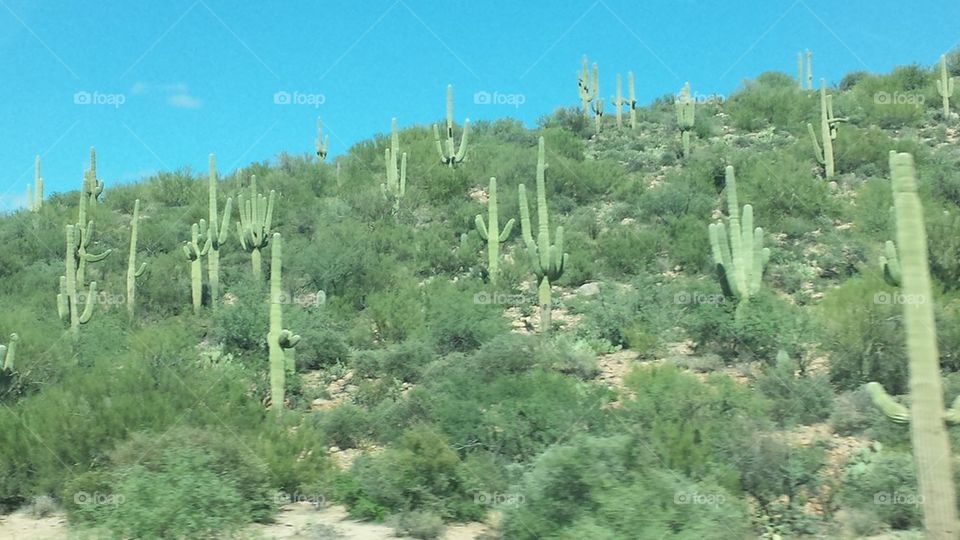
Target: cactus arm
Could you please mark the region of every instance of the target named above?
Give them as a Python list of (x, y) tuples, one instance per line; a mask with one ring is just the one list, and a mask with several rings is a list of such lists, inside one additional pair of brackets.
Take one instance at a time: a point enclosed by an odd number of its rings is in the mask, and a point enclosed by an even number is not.
[(823, 166), (825, 163), (823, 152), (820, 146), (815, 132), (813, 127), (811, 123), (807, 123), (808, 132), (814, 148), (814, 153), (816, 161)]
[(499, 242), (504, 242), (509, 238), (513, 228), (515, 224), (515, 221), (512, 217), (505, 225), (498, 238)]
[(888, 418), (895, 423), (904, 424), (909, 423), (910, 415), (908, 408), (894, 400), (884, 389), (881, 384), (874, 382), (870, 382), (865, 386), (873, 404)]
[(892, 286), (899, 287), (902, 281), (902, 275), (895, 243), (888, 240), (885, 244), (885, 256), (881, 256), (879, 260), (883, 271), (884, 281)]
[(6, 346), (0, 345), (0, 369), (9, 372), (14, 371), (15, 367), (16, 353), (17, 345), (19, 338), (17, 334), (13, 333), (10, 337), (9, 349)]
[(69, 317), (70, 306), (69, 308), (69, 298), (67, 292), (66, 276), (61, 276), (59, 284), (59, 292), (56, 297), (58, 310), (58, 314), (61, 320), (67, 320)]
[(329, 140), (329, 135), (324, 138), (321, 118), (317, 117), (317, 137), (315, 145), (316, 147), (316, 154), (321, 162), (325, 160), (328, 154)]
[(80, 324), (85, 324), (89, 322), (92, 316), (95, 302), (96, 304), (97, 292), (97, 282), (94, 281), (90, 283), (86, 302), (83, 313), (80, 315), (78, 320)]
[(482, 240), (486, 241), (488, 240), (487, 227), (483, 218), (479, 213), (475, 217), (475, 226)]
[(468, 142), (468, 136), (470, 129), (470, 121), (468, 117), (464, 123), (459, 148), (456, 154), (454, 161), (458, 163), (464, 161)]

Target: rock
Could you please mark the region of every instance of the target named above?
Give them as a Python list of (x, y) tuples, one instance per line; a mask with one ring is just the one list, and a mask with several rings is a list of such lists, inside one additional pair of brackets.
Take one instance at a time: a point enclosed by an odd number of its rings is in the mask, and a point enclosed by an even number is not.
[(577, 290), (577, 293), (582, 296), (594, 296), (600, 294), (600, 289), (599, 284), (594, 282), (582, 284)]

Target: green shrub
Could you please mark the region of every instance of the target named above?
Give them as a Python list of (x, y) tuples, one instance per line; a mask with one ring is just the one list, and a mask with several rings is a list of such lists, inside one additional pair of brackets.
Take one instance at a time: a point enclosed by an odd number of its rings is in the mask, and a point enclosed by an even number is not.
[(369, 416), (365, 409), (353, 404), (345, 403), (323, 412), (315, 413), (314, 417), (318, 427), (323, 432), (330, 444), (342, 448), (356, 448), (359, 444), (370, 436), (372, 428)]
[(823, 420), (830, 414), (834, 398), (828, 376), (823, 373), (798, 372), (798, 363), (793, 359), (785, 357), (778, 359), (775, 365), (766, 365), (756, 381), (757, 390), (771, 401), (770, 417), (780, 424), (786, 426), (796, 424), (810, 424)]
[(382, 519), (386, 514), (417, 511), (433, 513), (445, 520), (462, 520), (477, 519), (482, 515), (481, 508), (475, 501), (466, 484), (463, 464), (442, 435), (427, 426), (415, 426), (406, 431), (395, 446), (373, 455), (363, 455), (355, 461), (350, 472), (350, 479), (342, 485), (338, 496), (347, 504), (352, 516), (370, 519)]
[(746, 83), (744, 88), (733, 94), (725, 104), (724, 108), (737, 128), (749, 131), (755, 131), (771, 125), (781, 129), (793, 130), (809, 121), (812, 104), (806, 93), (799, 89), (796, 80), (782, 73), (768, 72), (759, 75), (754, 81)]
[(922, 518), (922, 496), (917, 492), (915, 465), (913, 460), (909, 454), (889, 451), (873, 452), (869, 449), (865, 449), (847, 465), (841, 481), (840, 498), (842, 503), (852, 508), (874, 514), (885, 524), (895, 529), (908, 529), (920, 527)]

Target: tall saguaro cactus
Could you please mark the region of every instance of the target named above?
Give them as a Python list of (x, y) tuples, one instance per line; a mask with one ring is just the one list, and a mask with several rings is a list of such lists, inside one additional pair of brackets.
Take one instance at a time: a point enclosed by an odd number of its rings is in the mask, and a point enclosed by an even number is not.
[[(104, 189), (104, 182), (97, 178), (97, 170), (96, 151), (94, 147), (90, 147), (90, 166), (85, 174), (81, 196), (86, 198), (87, 202), (93, 205), (97, 205), (98, 199)], [(81, 223), (84, 221), (81, 218)]]
[(548, 211), (546, 202), (545, 171), (547, 167), (545, 159), (545, 143), (542, 135), (539, 139), (538, 153), (537, 180), (538, 235), (535, 241), (533, 236), (525, 188), (524, 184), (519, 184), (519, 200), (522, 235), (528, 251), (534, 272), (537, 278), (541, 321), (540, 332), (545, 335), (550, 333), (552, 309), (551, 284), (562, 276), (568, 255), (563, 252), (563, 226), (558, 226), (556, 232), (556, 243), (551, 245), (549, 232)]
[(728, 165), (725, 170), (728, 202), (728, 213), (729, 231), (722, 221), (709, 225), (708, 229), (713, 259), (721, 286), (726, 296), (737, 300), (736, 316), (742, 315), (742, 308), (760, 288), (764, 269), (770, 257), (770, 248), (763, 248), (763, 229), (759, 227), (753, 228), (753, 208), (748, 203), (743, 206), (742, 222), (738, 202), (734, 168)]
[(936, 82), (937, 90), (943, 101), (943, 112), (945, 118), (949, 118), (950, 112), (949, 98), (952, 96), (955, 86), (955, 82), (953, 78), (949, 76), (946, 64), (946, 59), (945, 55), (941, 55), (940, 60), (940, 77)]
[(909, 363), (911, 406), (908, 413), (903, 406), (893, 401), (878, 383), (869, 383), (868, 388), (874, 401), (887, 416), (898, 422), (909, 422), (920, 493), (923, 497), (924, 524), (927, 537), (933, 539), (956, 539), (960, 533), (960, 523), (957, 518), (956, 495), (953, 480), (953, 458), (945, 423), (957, 423), (960, 401), (955, 401), (953, 410), (945, 411), (932, 300), (932, 290), (928, 262), (927, 243), (912, 154), (890, 152), (890, 162), (903, 296), (917, 300), (903, 304), (907, 354)]
[(28, 184), (28, 194), (27, 203), (29, 211), (38, 212), (42, 208), (43, 196), (43, 181), (40, 168), (41, 162), (40, 154), (35, 157), (35, 170), (34, 185), (32, 191)]
[[(97, 296), (97, 285), (95, 281), (90, 283), (85, 302), (81, 302), (81, 295), (78, 288), (83, 287), (82, 264), (87, 261), (92, 262), (100, 261), (108, 255), (110, 251), (97, 255), (86, 253), (81, 247), (92, 229), (92, 221), (90, 221), (86, 235), (78, 225), (66, 225), (65, 275), (60, 277), (60, 290), (57, 296), (58, 313), (61, 319), (70, 321), (70, 332), (75, 342), (79, 339), (79, 325), (86, 324), (91, 319)], [(80, 309), (81, 303), (85, 304), (82, 313)]]
[(634, 77), (632, 71), (628, 71), (627, 77), (628, 83), (628, 99), (627, 104), (629, 107), (630, 124), (631, 130), (635, 130), (637, 121), (636, 116), (637, 102), (635, 96)]
[(813, 90), (812, 59), (812, 53), (808, 48), (805, 52), (806, 58), (806, 72), (807, 90)]
[(488, 218), (486, 224), (481, 214), (476, 215), (475, 222), (476, 228), (481, 238), (487, 242), (488, 260), (488, 273), (491, 284), (496, 282), (499, 271), (499, 245), (507, 240), (515, 223), (514, 219), (510, 219), (501, 231), (499, 227), (497, 196), (497, 182), (495, 177), (491, 177), (489, 181), (488, 206)]
[(798, 51), (797, 56), (797, 79), (800, 91), (804, 89), (803, 70), (803, 53)]
[(826, 87), (824, 79), (820, 79), (820, 105), (821, 113), (820, 128), (822, 143), (822, 147), (818, 144), (818, 140), (812, 124), (807, 124), (809, 134), (814, 147), (816, 160), (824, 167), (826, 179), (830, 179), (835, 175), (833, 140), (837, 138), (839, 124), (847, 121), (847, 118), (835, 118), (833, 110), (832, 97), (826, 93)]
[(191, 281), (192, 303), (194, 314), (198, 314), (202, 306), (202, 257), (207, 256), (210, 250), (211, 244), (211, 240), (206, 221), (201, 219), (199, 223), (193, 223), (191, 227), (191, 240), (185, 243), (182, 247), (187, 260), (191, 262)]
[(599, 136), (602, 126), (602, 118), (604, 111), (604, 102), (602, 97), (600, 97), (600, 91), (597, 65), (594, 64), (592, 88), (595, 93), (596, 97), (593, 101), (591, 108), (594, 114), (595, 133)]
[(690, 155), (690, 132), (693, 128), (695, 123), (695, 103), (690, 94), (689, 81), (684, 85), (679, 95), (675, 100), (675, 106), (678, 126), (681, 131), (681, 135), (683, 147), (683, 154), (685, 158)]
[(315, 145), (316, 145), (316, 154), (320, 162), (324, 162), (328, 154), (329, 140), (329, 134), (324, 138), (321, 118), (317, 117), (317, 137)]
[(400, 153), (399, 140), (396, 118), (392, 118), (391, 123), (391, 142), (389, 147), (385, 149), (386, 183), (381, 185), (381, 189), (385, 198), (388, 200), (393, 199), (395, 210), (399, 209), (400, 199), (404, 196), (405, 192), (407, 164), (407, 153)]
[(126, 280), (127, 289), (126, 304), (129, 317), (132, 321), (135, 315), (136, 279), (144, 274), (147, 264), (142, 262), (138, 268), (137, 263), (138, 226), (139, 218), (140, 200), (136, 198), (134, 207), (131, 225), (131, 233)]
[(17, 334), (13, 333), (10, 337), (9, 347), (0, 344), (0, 371), (11, 372), (15, 370), (16, 350), (19, 339)]
[(270, 305), (270, 314), (268, 339), (269, 353), (269, 365), (272, 409), (277, 417), (281, 416), (284, 407), (286, 375), (294, 376), (295, 371), (294, 348), (300, 340), (299, 336), (283, 328), (283, 317), (282, 308), (285, 296), (282, 291), (282, 236), (278, 233), (274, 233), (271, 248)]
[(578, 75), (578, 92), (584, 117), (589, 117), (590, 111), (590, 103), (599, 96), (595, 83), (598, 79), (596, 62), (593, 66), (593, 77), (591, 78), (587, 57), (585, 54), (582, 58), (582, 65), (580, 73)]
[(460, 141), (459, 148), (456, 144), (454, 136), (453, 109), (453, 86), (449, 84), (447, 88), (446, 109), (446, 128), (445, 147), (441, 140), (438, 126), (434, 123), (433, 128), (436, 148), (440, 156), (441, 163), (454, 167), (455, 165), (464, 161), (468, 138), (469, 126), (469, 119), (465, 120)]
[(242, 248), (251, 254), (253, 275), (259, 280), (262, 274), (261, 249), (268, 246), (275, 199), (275, 193), (272, 189), (269, 194), (269, 198), (257, 192), (256, 181), (256, 176), (251, 176), (250, 195), (249, 200), (244, 200), (242, 192), (238, 197), (240, 220), (236, 225)]
[(228, 197), (222, 218), (218, 217), (217, 179), (215, 155), (210, 153), (208, 161), (209, 168), (208, 181), (208, 210), (209, 228), (207, 233), (209, 246), (207, 257), (208, 267), (208, 276), (210, 291), (210, 304), (212, 308), (216, 309), (220, 300), (220, 287), (219, 274), (220, 248), (226, 242), (228, 237), (230, 217), (232, 212), (232, 198)]

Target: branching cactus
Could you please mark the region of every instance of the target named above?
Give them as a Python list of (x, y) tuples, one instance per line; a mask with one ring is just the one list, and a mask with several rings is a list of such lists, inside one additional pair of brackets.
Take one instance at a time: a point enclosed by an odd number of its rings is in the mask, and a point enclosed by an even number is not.
[[(86, 172), (84, 176), (83, 188), (81, 195), (86, 197), (87, 201), (92, 205), (96, 205), (100, 196), (104, 189), (104, 182), (97, 178), (96, 161), (96, 152), (94, 147), (90, 147), (90, 167)], [(81, 223), (84, 221), (81, 218)]]
[(208, 234), (209, 248), (207, 257), (208, 267), (208, 276), (210, 291), (210, 303), (212, 308), (216, 309), (220, 300), (220, 269), (219, 265), (220, 257), (220, 248), (227, 241), (232, 210), (232, 198), (227, 199), (222, 219), (218, 214), (217, 179), (215, 155), (210, 153), (208, 161), (209, 170), (208, 177), (208, 210), (209, 227)]
[[(488, 206), (488, 218), (486, 223), (480, 214), (476, 215), (475, 222), (476, 228), (481, 238), (487, 242), (488, 262), (488, 273), (491, 284), (496, 282), (499, 271), (499, 250), (500, 244), (506, 241), (509, 237), (515, 222), (514, 219), (510, 219), (501, 232), (499, 225), (497, 197), (497, 185), (495, 177), (491, 177), (489, 181)], [(465, 239), (463, 237), (460, 244), (463, 244)]]
[(519, 184), (519, 200), (522, 235), (528, 251), (534, 272), (537, 278), (541, 321), (540, 332), (545, 335), (550, 333), (552, 309), (551, 284), (562, 276), (568, 256), (563, 250), (563, 226), (558, 226), (556, 232), (556, 243), (551, 245), (549, 232), (548, 211), (546, 201), (545, 174), (546, 167), (544, 137), (539, 137), (537, 179), (538, 236), (534, 240), (530, 219), (530, 215), (524, 184)]
[(112, 249), (109, 249), (100, 254), (95, 255), (88, 252), (94, 231), (94, 223), (92, 220), (87, 222), (85, 228), (79, 223), (75, 225), (75, 234), (77, 257), (77, 271), (76, 269), (77, 282), (81, 284), (85, 282), (85, 276), (86, 264), (99, 262), (103, 260), (112, 253)]
[(391, 142), (389, 147), (385, 149), (386, 183), (381, 185), (381, 190), (386, 200), (393, 200), (395, 210), (399, 209), (400, 199), (404, 196), (405, 192), (407, 164), (407, 153), (400, 153), (399, 140), (396, 118), (391, 119)]
[(455, 165), (464, 161), (468, 138), (469, 128), (469, 119), (465, 120), (463, 128), (459, 147), (456, 146), (454, 135), (453, 110), (453, 86), (449, 84), (447, 88), (446, 111), (446, 130), (445, 147), (441, 140), (438, 126), (434, 123), (433, 128), (436, 148), (440, 156), (441, 163), (454, 167)]
[(126, 301), (128, 316), (132, 321), (135, 315), (136, 279), (144, 274), (147, 264), (142, 262), (138, 268), (137, 263), (138, 226), (139, 218), (140, 200), (136, 198), (131, 225), (131, 235), (128, 259), (127, 276), (127, 294)]
[(763, 248), (763, 229), (759, 227), (753, 228), (753, 210), (750, 204), (743, 205), (742, 223), (738, 203), (735, 174), (733, 166), (727, 166), (725, 171), (728, 202), (728, 215), (729, 229), (722, 221), (709, 225), (708, 230), (711, 244), (712, 254), (719, 280), (724, 293), (727, 297), (737, 299), (736, 315), (740, 317), (744, 305), (760, 290), (763, 272), (770, 257), (770, 248)]
[(960, 533), (960, 521), (958, 523), (951, 448), (945, 424), (958, 422), (959, 399), (951, 410), (945, 410), (933, 309), (931, 280), (929, 272), (926, 233), (924, 226), (921, 202), (918, 195), (914, 163), (912, 154), (890, 152), (890, 162), (903, 296), (917, 300), (903, 304), (907, 354), (909, 361), (911, 408), (907, 409), (891, 399), (877, 382), (866, 385), (874, 402), (888, 417), (897, 422), (910, 424), (912, 445), (918, 476), (918, 487), (924, 501), (924, 523), (927, 539), (956, 539)]
[(582, 65), (580, 73), (578, 75), (578, 92), (584, 117), (589, 117), (590, 111), (590, 105), (593, 100), (598, 97), (598, 90), (595, 85), (598, 79), (596, 62), (593, 66), (593, 77), (591, 78), (587, 57), (585, 54), (582, 58)]
[(678, 126), (681, 132), (684, 158), (690, 155), (690, 132), (693, 128), (695, 123), (695, 102), (691, 97), (689, 83), (686, 82), (679, 95), (675, 100), (675, 106)]
[(809, 134), (814, 147), (816, 160), (824, 167), (826, 179), (830, 179), (835, 175), (833, 140), (837, 138), (839, 124), (848, 120), (847, 118), (835, 118), (833, 110), (832, 97), (826, 93), (826, 87), (824, 79), (820, 79), (820, 101), (821, 115), (820, 130), (823, 143), (821, 148), (812, 124), (807, 124)]
[(14, 333), (10, 336), (9, 348), (8, 346), (0, 345), (0, 371), (12, 372), (15, 370), (16, 350), (19, 339), (18, 334)]
[(902, 275), (898, 256), (895, 243), (892, 241), (886, 241), (885, 246), (884, 255), (879, 258), (885, 282), (894, 287), (899, 287), (902, 282)]
[(328, 154), (329, 140), (329, 134), (324, 138), (321, 118), (317, 117), (317, 122), (316, 154), (320, 162), (324, 162)]
[(602, 127), (602, 118), (604, 111), (604, 102), (600, 95), (600, 91), (597, 65), (594, 65), (593, 70), (593, 81), (591, 85), (593, 93), (596, 96), (591, 106), (594, 116), (595, 132), (598, 136)]
[[(61, 319), (70, 321), (70, 331), (74, 341), (79, 339), (79, 325), (86, 324), (91, 319), (97, 296), (97, 282), (91, 282), (84, 302), (81, 302), (81, 294), (78, 288), (83, 286), (83, 280), (80, 268), (84, 261), (96, 262), (106, 257), (109, 251), (99, 255), (93, 255), (80, 251), (84, 241), (79, 227), (75, 225), (66, 225), (65, 275), (60, 278), (60, 291), (57, 297), (58, 312)], [(92, 230), (92, 221), (88, 225), (88, 230)], [(81, 304), (85, 304), (81, 313)]]
[(275, 192), (271, 190), (268, 197), (258, 193), (256, 183), (256, 176), (252, 176), (250, 190), (251, 194), (249, 199), (245, 200), (242, 194), (238, 197), (240, 220), (236, 225), (242, 248), (251, 254), (253, 275), (259, 280), (262, 274), (261, 249), (265, 248), (269, 242), (275, 198)]
[(211, 244), (211, 240), (207, 224), (205, 220), (201, 219), (199, 223), (192, 224), (191, 229), (191, 240), (185, 243), (182, 247), (187, 260), (191, 262), (191, 286), (193, 310), (195, 314), (199, 313), (202, 306), (202, 257), (207, 256), (210, 250)]
[(945, 55), (941, 55), (940, 60), (940, 77), (936, 82), (937, 89), (939, 94), (942, 98), (943, 104), (943, 113), (945, 118), (949, 118), (950, 110), (949, 100), (954, 91), (955, 83), (954, 78), (950, 77), (947, 68)]
[(286, 375), (294, 376), (295, 366), (294, 348), (300, 340), (299, 336), (283, 328), (283, 318), (282, 307), (286, 297), (283, 293), (282, 286), (282, 236), (278, 233), (274, 233), (271, 248), (270, 305), (270, 317), (268, 338), (269, 352), (269, 365), (272, 409), (277, 417), (281, 416), (284, 408)]

